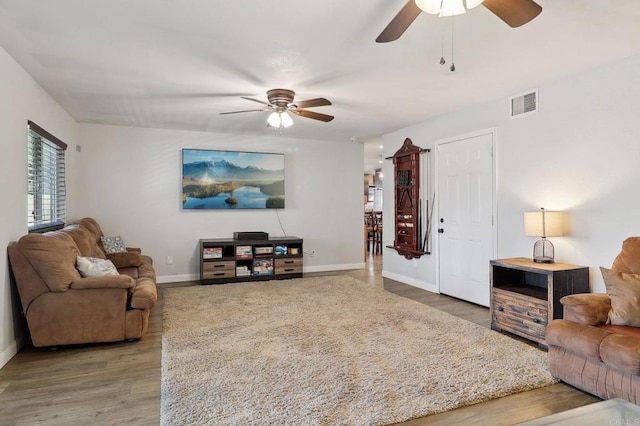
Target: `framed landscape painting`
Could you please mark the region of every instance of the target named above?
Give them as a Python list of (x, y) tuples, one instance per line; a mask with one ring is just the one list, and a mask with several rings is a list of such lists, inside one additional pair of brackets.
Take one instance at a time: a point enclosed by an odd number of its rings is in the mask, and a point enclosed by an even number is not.
[(192, 149), (182, 149), (182, 209), (252, 209), (285, 208), (284, 178), (284, 154)]

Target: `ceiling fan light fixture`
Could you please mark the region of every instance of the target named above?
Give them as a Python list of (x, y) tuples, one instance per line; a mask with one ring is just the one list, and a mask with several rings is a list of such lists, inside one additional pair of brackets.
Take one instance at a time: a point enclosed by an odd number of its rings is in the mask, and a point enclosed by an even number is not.
[(471, 9), (481, 4), (484, 0), (463, 0), (452, 0), (415, 0), (416, 5), (423, 11), (430, 14), (436, 14), (440, 17), (444, 17), (453, 16), (466, 13), (466, 9)]
[(289, 112), (285, 111), (279, 112), (274, 110), (269, 116), (267, 120), (268, 126), (275, 128), (286, 128), (290, 127), (294, 123), (292, 118)]

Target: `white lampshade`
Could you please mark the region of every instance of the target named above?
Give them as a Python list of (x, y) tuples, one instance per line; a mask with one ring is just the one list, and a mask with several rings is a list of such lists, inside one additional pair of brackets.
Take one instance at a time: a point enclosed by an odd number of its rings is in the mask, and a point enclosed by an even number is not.
[(480, 5), (483, 1), (484, 0), (466, 0), (466, 5), (467, 9), (471, 9), (476, 7)]
[(466, 13), (466, 9), (470, 9), (475, 7), (482, 3), (483, 0), (466, 0), (463, 5), (463, 0), (415, 0), (416, 5), (425, 12), (431, 14), (437, 14), (441, 17), (447, 17)]
[(285, 111), (280, 114), (281, 124), (282, 127), (287, 128), (293, 125), (293, 120), (289, 112)]
[(281, 124), (281, 118), (279, 113), (278, 112), (274, 112), (269, 115), (269, 116), (267, 120), (268, 125), (275, 128), (279, 128)]
[(436, 14), (440, 13), (441, 5), (443, 0), (415, 0), (416, 5), (422, 10), (427, 13), (432, 14)]
[(548, 237), (564, 236), (564, 228), (566, 213), (558, 211), (548, 211), (540, 209), (540, 211), (528, 212), (524, 212), (524, 222), (525, 236)]

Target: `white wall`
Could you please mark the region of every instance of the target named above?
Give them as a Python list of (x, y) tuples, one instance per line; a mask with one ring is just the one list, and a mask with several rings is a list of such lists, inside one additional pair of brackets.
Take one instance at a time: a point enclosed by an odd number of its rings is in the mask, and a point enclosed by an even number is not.
[[(106, 235), (122, 235), (126, 245), (140, 247), (153, 258), (159, 282), (165, 282), (196, 279), (199, 269), (197, 248), (199, 238), (231, 238), (234, 231), (266, 231), (272, 236), (283, 236), (280, 221), (287, 234), (304, 238), (304, 251), (316, 250), (316, 256), (305, 255), (303, 269), (307, 272), (363, 267), (362, 204), (362, 175), (363, 149), (361, 145), (281, 138), (274, 132), (272, 136), (254, 137), (196, 132), (80, 124), (80, 173), (82, 177), (81, 202), (77, 216), (91, 216), (97, 219)], [(198, 211), (181, 209), (181, 148), (213, 149), (285, 153), (286, 208), (282, 210), (208, 210)], [(173, 256), (173, 265), (167, 265), (166, 256)]]
[[(76, 163), (73, 148), (76, 138), (77, 125), (21, 67), (8, 55), (4, 49), (0, 48), (0, 125), (0, 148), (2, 153), (0, 160), (0, 245), (4, 248), (27, 232), (26, 133), (28, 119), (33, 121), (71, 146), (67, 151), (67, 174), (69, 183), (67, 189), (69, 199), (75, 198), (76, 191), (75, 182)], [(6, 363), (17, 351), (25, 337), (20, 316), (21, 308), (15, 292), (10, 284), (8, 259), (6, 253), (0, 264), (0, 367)], [(74, 202), (68, 206), (68, 214), (73, 214)]]
[[(439, 140), (490, 128), (497, 128), (497, 252), (499, 258), (516, 257), (530, 257), (535, 238), (523, 236), (523, 212), (544, 207), (549, 210), (566, 210), (569, 214), (571, 231), (569, 236), (553, 238), (557, 261), (590, 266), (592, 291), (604, 293), (605, 289), (598, 266), (610, 267), (625, 237), (640, 235), (640, 198), (638, 192), (640, 181), (640, 129), (638, 125), (640, 85), (640, 55), (557, 81), (539, 84), (539, 113), (509, 120), (507, 98), (444, 116), (384, 135), (384, 157), (393, 155), (407, 136), (422, 148), (433, 148)], [(426, 289), (437, 290), (437, 252), (417, 260), (408, 261), (386, 248), (382, 274)], [(385, 245), (393, 242), (393, 180), (385, 178)], [(384, 165), (385, 176), (393, 176), (392, 164), (388, 160)], [(436, 155), (431, 155), (433, 170)], [(432, 240), (437, 243), (437, 232)]]

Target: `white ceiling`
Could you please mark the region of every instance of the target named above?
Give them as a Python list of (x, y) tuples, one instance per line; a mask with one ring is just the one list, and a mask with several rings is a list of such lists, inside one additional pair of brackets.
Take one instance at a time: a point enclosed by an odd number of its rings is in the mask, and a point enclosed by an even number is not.
[[(255, 134), (274, 133), (265, 126), (266, 113), (218, 115), (222, 112), (261, 107), (239, 96), (266, 99), (265, 91), (274, 87), (296, 90), (296, 100), (326, 96), (334, 105), (312, 109), (337, 117), (328, 124), (296, 116), (294, 126), (282, 132), (282, 136), (361, 143), (365, 142), (369, 168), (376, 167), (381, 134), (476, 104), (509, 96), (562, 76), (640, 53), (640, 1), (634, 0), (536, 0), (544, 8), (540, 16), (522, 27), (513, 30), (482, 6), (455, 18), (455, 72), (449, 72), (451, 21), (422, 13), (398, 41), (377, 45), (375, 38), (402, 7), (406, 0), (89, 0), (0, 0), (0, 44), (72, 117), (81, 122), (203, 131)], [(444, 27), (446, 67), (439, 65)]]

